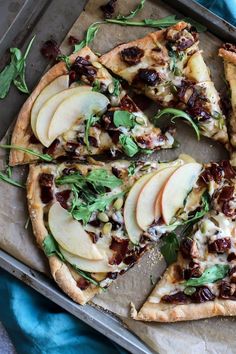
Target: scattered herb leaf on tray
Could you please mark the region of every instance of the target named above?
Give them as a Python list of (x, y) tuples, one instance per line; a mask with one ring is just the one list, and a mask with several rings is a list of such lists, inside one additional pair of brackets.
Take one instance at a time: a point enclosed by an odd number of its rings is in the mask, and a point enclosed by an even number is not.
[(0, 148), (9, 149), (13, 149), (17, 150), (22, 151), (35, 156), (38, 157), (44, 161), (51, 162), (53, 159), (53, 157), (47, 154), (43, 154), (31, 149), (28, 149), (20, 146), (12, 145), (0, 144)]
[(137, 7), (136, 8), (136, 9), (130, 12), (129, 15), (126, 16), (122, 15), (119, 14), (115, 19), (120, 20), (127, 20), (135, 17), (143, 8), (146, 0), (141, 0)]

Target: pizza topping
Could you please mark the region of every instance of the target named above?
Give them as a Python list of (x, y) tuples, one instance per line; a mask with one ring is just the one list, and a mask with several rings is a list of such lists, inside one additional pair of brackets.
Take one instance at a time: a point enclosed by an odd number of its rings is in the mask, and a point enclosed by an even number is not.
[(229, 51), (236, 53), (236, 45), (231, 43), (226, 43), (222, 45), (222, 48)]
[(180, 31), (177, 30), (173, 28), (170, 28), (166, 33), (166, 38), (168, 42), (167, 44), (172, 50), (183, 51), (191, 47), (194, 43), (198, 41), (198, 34), (194, 28), (195, 27), (189, 26)]
[(225, 215), (226, 216), (232, 218), (236, 216), (236, 212), (235, 201), (232, 201), (232, 203), (229, 199), (229, 201), (225, 201), (222, 206), (222, 211)]
[(87, 60), (82, 57), (78, 56), (75, 61), (71, 66), (69, 76), (70, 74), (70, 84), (75, 81), (77, 81), (81, 79), (83, 75), (86, 78), (89, 83), (92, 83), (95, 79), (97, 73), (97, 69)]
[(236, 300), (236, 285), (231, 283), (227, 281), (222, 281), (219, 286), (219, 297), (223, 299), (227, 299)]
[(82, 277), (81, 276), (77, 282), (77, 286), (82, 290), (85, 290), (89, 287), (91, 283), (84, 278)]
[(236, 254), (233, 252), (229, 253), (229, 254), (227, 258), (227, 261), (230, 262), (236, 260)]
[(134, 65), (138, 64), (141, 60), (141, 59), (144, 55), (144, 53), (143, 49), (142, 49), (137, 46), (133, 46), (133, 47), (126, 48), (121, 51), (120, 54), (123, 61), (130, 65)]
[(208, 301), (213, 301), (215, 298), (215, 296), (207, 286), (201, 286), (197, 287), (195, 292), (191, 295), (191, 300), (195, 303), (202, 303)]
[(208, 246), (208, 252), (212, 253), (216, 253), (221, 254), (225, 252), (229, 249), (231, 248), (231, 239), (226, 237), (227, 238), (220, 238), (214, 241), (209, 243)]
[(170, 295), (166, 295), (162, 296), (161, 301), (166, 302), (164, 303), (177, 304), (185, 304), (189, 302), (189, 297), (182, 291), (180, 291)]
[(199, 262), (191, 261), (188, 268), (184, 269), (184, 279), (187, 280), (191, 278), (197, 278), (201, 276), (203, 272)]
[(236, 283), (236, 266), (234, 266), (229, 270), (229, 274), (230, 280), (232, 283)]
[(195, 241), (191, 238), (187, 237), (187, 238), (182, 239), (180, 245), (180, 251), (184, 259), (194, 258), (198, 256), (198, 251), (196, 241)]
[(121, 99), (120, 104), (120, 109), (123, 110), (133, 113), (131, 112), (137, 112), (138, 110), (135, 103), (130, 99), (128, 95), (126, 95)]
[(60, 140), (59, 139), (55, 139), (52, 143), (47, 149), (46, 146), (43, 150), (43, 152), (48, 154), (51, 155), (55, 154), (56, 150), (60, 143)]
[(227, 179), (231, 179), (236, 177), (236, 170), (234, 170), (234, 169), (228, 160), (224, 160), (219, 163), (219, 164), (222, 169), (223, 169), (224, 173), (224, 177)]
[(109, 0), (107, 4), (100, 6), (100, 8), (103, 12), (105, 18), (107, 19), (111, 18), (114, 12), (115, 12), (115, 8), (117, 0)]
[(41, 193), (40, 195), (42, 202), (46, 204), (53, 200), (53, 188), (54, 176), (51, 174), (46, 173), (42, 173), (39, 177), (39, 184), (41, 189)]
[(60, 54), (60, 50), (58, 45), (56, 41), (52, 39), (45, 42), (44, 42), (43, 46), (42, 46), (40, 51), (43, 56), (48, 59), (54, 59)]
[(67, 190), (64, 190), (55, 194), (56, 199), (61, 205), (64, 209), (68, 209), (68, 202), (71, 192), (68, 188)]
[(39, 140), (38, 140), (34, 134), (32, 134), (29, 140), (29, 143), (32, 144), (41, 144)]
[(160, 81), (160, 77), (156, 70), (154, 69), (139, 69), (138, 73), (137, 74), (134, 79), (133, 83), (135, 84), (140, 82), (149, 86), (154, 86)]
[(91, 238), (93, 243), (97, 243), (97, 242), (99, 239), (99, 234), (92, 232), (88, 232), (88, 233)]
[(114, 253), (113, 257), (109, 260), (109, 264), (114, 265), (116, 264), (117, 265), (121, 263), (124, 258), (126, 254), (128, 249), (129, 241), (126, 239), (122, 239), (115, 236), (112, 236), (112, 241), (110, 247), (111, 250), (115, 252)]
[(230, 200), (233, 196), (234, 194), (234, 187), (232, 186), (226, 186), (222, 188), (219, 195), (218, 200), (219, 202), (226, 201)]

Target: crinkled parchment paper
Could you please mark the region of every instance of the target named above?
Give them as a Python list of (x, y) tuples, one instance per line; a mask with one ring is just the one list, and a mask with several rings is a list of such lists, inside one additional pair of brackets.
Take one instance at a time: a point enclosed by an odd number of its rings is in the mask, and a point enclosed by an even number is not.
[[(155, 282), (165, 269), (165, 264), (157, 250), (153, 250), (142, 258), (141, 262), (118, 279), (106, 292), (95, 297), (94, 303), (120, 316), (127, 326), (152, 348), (160, 353), (184, 353), (189, 354), (202, 353), (236, 353), (235, 326), (235, 318), (220, 318), (172, 324), (146, 323), (131, 320), (129, 314), (129, 305), (132, 300), (139, 309), (153, 287), (150, 277)], [(27, 212), (25, 192), (0, 181), (0, 188), (1, 198), (4, 202), (0, 210), (0, 247), (36, 270), (47, 272), (45, 261), (41, 251), (36, 248), (31, 228), (25, 229), (24, 225), (27, 219)], [(174, 159), (182, 152), (186, 152), (194, 157), (199, 161), (205, 162), (224, 158), (228, 156), (221, 145), (204, 138), (198, 143), (192, 129), (183, 123), (177, 123), (178, 133), (177, 138), (181, 143), (181, 147), (172, 151), (163, 151), (150, 158), (165, 160)], [(120, 43), (140, 37), (149, 32), (150, 28), (128, 27), (123, 27), (115, 25), (101, 25), (95, 41), (91, 46), (94, 51), (104, 53)], [(217, 49), (221, 42), (210, 33), (202, 33), (200, 45), (204, 52), (204, 56), (211, 69), (212, 75), (218, 89), (225, 89), (222, 78), (223, 72), (223, 66), (217, 55)], [(106, 0), (90, 0), (79, 18), (74, 25), (69, 34), (74, 35), (82, 40), (84, 32), (91, 23), (102, 19), (102, 14), (99, 8)], [(137, 18), (156, 18), (177, 13), (168, 7), (161, 1), (146, 1), (145, 7)], [(118, 0), (117, 10), (124, 15), (134, 8), (139, 1)], [(21, 177), (26, 170), (18, 167), (15, 173), (16, 178)], [(71, 49), (64, 40), (62, 47), (64, 53), (69, 53)], [(155, 104), (149, 111), (155, 112)], [(0, 155), (2, 161), (4, 156)]]

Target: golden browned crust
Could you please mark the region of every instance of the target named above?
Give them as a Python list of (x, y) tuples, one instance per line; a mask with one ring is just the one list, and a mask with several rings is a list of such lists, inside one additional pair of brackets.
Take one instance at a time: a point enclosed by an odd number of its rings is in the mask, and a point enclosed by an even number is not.
[(224, 48), (220, 48), (219, 51), (219, 56), (221, 56), (224, 60), (229, 62), (235, 65), (236, 65), (236, 52), (231, 51)]
[(236, 302), (231, 300), (220, 300), (218, 299), (214, 301), (210, 301), (200, 304), (173, 305), (167, 305), (151, 303), (147, 301), (138, 313), (133, 307), (131, 313), (131, 317), (136, 320), (145, 321), (168, 322), (172, 322), (192, 320), (196, 320), (204, 318), (209, 318), (217, 316), (236, 316)]
[[(43, 206), (40, 197), (40, 189), (38, 183), (38, 178), (41, 172), (45, 172), (52, 173), (56, 170), (56, 166), (50, 165), (32, 165), (31, 164), (27, 181), (27, 195), (29, 212), (32, 224), (34, 234), (37, 242), (40, 248), (43, 249), (43, 242), (48, 233), (44, 223)], [(81, 278), (79, 274), (76, 273), (58, 258), (55, 256), (49, 256), (49, 261), (51, 272), (53, 277), (61, 289), (70, 297), (76, 302), (83, 305), (91, 299), (94, 295), (98, 293), (100, 289), (96, 286), (91, 284), (86, 290), (81, 290), (77, 285), (77, 281)]]
[[(64, 62), (60, 62), (55, 65), (45, 73), (32, 93), (26, 101), (19, 112), (12, 136), (11, 144), (20, 146), (26, 148), (30, 148), (42, 153), (43, 146), (40, 144), (34, 144), (30, 143), (30, 138), (33, 133), (31, 129), (30, 120), (31, 110), (34, 103), (36, 99), (42, 90), (49, 84), (58, 77), (67, 73), (68, 71)], [(20, 164), (24, 164), (37, 161), (39, 159), (32, 155), (16, 150), (12, 149), (10, 153), (10, 165), (12, 166)], [(71, 55), (70, 58), (71, 63), (73, 63), (78, 55), (85, 57), (88, 55), (92, 61), (97, 60), (97, 56), (87, 47)]]

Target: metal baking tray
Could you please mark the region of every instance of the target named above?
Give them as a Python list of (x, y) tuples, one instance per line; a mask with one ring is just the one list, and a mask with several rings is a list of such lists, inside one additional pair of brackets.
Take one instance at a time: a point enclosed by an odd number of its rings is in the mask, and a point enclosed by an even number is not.
[[(50, 38), (54, 38), (60, 43), (63, 39), (79, 15), (87, 1), (85, 0), (70, 0), (68, 3), (63, 0), (21, 0), (13, 1), (5, 0), (0, 3), (0, 12), (1, 16), (5, 20), (0, 22), (0, 71), (5, 64), (8, 58), (6, 49), (13, 46), (24, 48), (33, 34), (37, 33), (37, 43), (31, 52), (28, 59), (29, 67), (32, 68), (33, 75), (30, 75), (26, 78), (30, 88), (33, 88), (48, 64), (42, 57), (38, 55), (41, 43)], [(117, 343), (132, 353), (139, 354), (149, 354), (154, 353), (151, 349), (125, 327), (119, 319), (107, 312), (101, 309), (90, 305), (82, 306), (78, 305), (71, 300), (64, 294), (60, 290), (52, 280), (28, 267), (0, 249), (0, 266), (7, 271), (72, 314)], [(208, 30), (224, 41), (231, 41), (236, 42), (236, 28), (212, 13), (194, 1), (190, 0), (165, 0), (165, 4), (167, 4), (174, 9), (186, 16), (190, 17), (207, 26)], [(0, 101), (1, 122), (0, 131), (0, 137), (2, 137), (14, 119), (20, 107), (25, 100), (25, 96), (20, 94), (13, 88), (5, 100)]]

